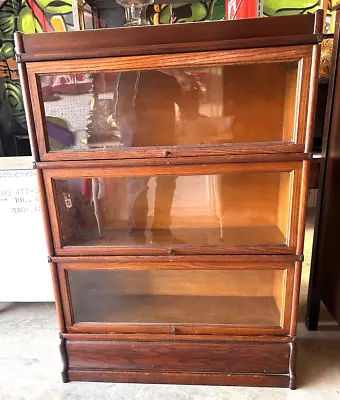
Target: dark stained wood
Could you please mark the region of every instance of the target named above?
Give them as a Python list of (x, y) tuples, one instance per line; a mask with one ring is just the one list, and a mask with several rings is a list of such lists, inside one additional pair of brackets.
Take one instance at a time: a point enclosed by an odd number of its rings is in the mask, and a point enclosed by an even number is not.
[(288, 374), (277, 375), (263, 374), (207, 374), (201, 373), (197, 374), (191, 373), (184, 373), (180, 374), (160, 372), (155, 373), (143, 372), (122, 372), (99, 370), (89, 370), (71, 370), (69, 373), (69, 380), (74, 381), (116, 382), (135, 383), (165, 384), (200, 385), (236, 386), (263, 387), (277, 387), (288, 388), (290, 385), (290, 378)]
[[(266, 269), (273, 270), (279, 270), (294, 269), (294, 264), (287, 261), (288, 256), (261, 256), (257, 255), (255, 261), (249, 261), (255, 258), (247, 256), (241, 257), (226, 257), (226, 260), (222, 260), (222, 257), (214, 256), (208, 256), (204, 259), (200, 261), (201, 256), (193, 257), (174, 257), (170, 258), (162, 257), (129, 257), (125, 256), (121, 257), (102, 257), (99, 259), (97, 258), (91, 262), (81, 261), (81, 257), (72, 257), (69, 262), (62, 262), (57, 265), (62, 268), (73, 271), (82, 270), (130, 270), (128, 271), (137, 270), (180, 270), (197, 269), (210, 270), (262, 270)], [(83, 258), (88, 261), (88, 256)], [(228, 258), (235, 259), (232, 262)], [(221, 261), (217, 261), (218, 257)], [(244, 261), (240, 261), (243, 257)]]
[[(284, 153), (303, 152), (306, 135), (306, 116), (309, 111), (308, 104), (308, 98), (311, 86), (311, 67), (313, 46), (291, 46), (268, 49), (259, 49), (212, 52), (198, 52), (194, 54), (170, 54), (159, 56), (138, 56), (101, 59), (43, 62), (27, 64), (29, 81), (30, 79), (32, 105), (35, 111), (35, 121), (40, 157), (42, 161), (79, 160), (97, 159), (162, 158), (192, 157), (203, 156), (241, 155), (276, 154)], [(289, 95), (299, 98), (299, 111), (296, 117), (297, 121), (291, 122), (294, 126), (293, 132), (294, 142), (268, 142), (233, 144), (205, 145), (187, 146), (181, 145), (169, 147), (141, 147), (88, 150), (81, 150), (49, 152), (48, 137), (44, 114), (44, 108), (39, 81), (39, 74), (60, 74), (81, 73), (85, 70), (89, 73), (136, 70), (136, 64), (141, 69), (158, 69), (173, 67), (210, 67), (214, 65), (234, 65), (238, 63), (247, 64), (276, 62), (278, 58), (282, 62), (299, 62), (299, 72), (296, 87), (297, 92)]]
[(311, 162), (309, 175), (308, 186), (309, 189), (318, 189), (319, 182), (320, 166), (320, 159), (313, 159)]
[(60, 285), (58, 277), (57, 267), (56, 264), (52, 263), (51, 262), (50, 266), (52, 278), (54, 292), (56, 311), (57, 315), (58, 325), (60, 333), (62, 333), (66, 332), (64, 317), (63, 309), (61, 299)]
[(67, 332), (71, 334), (116, 334), (134, 334), (137, 332), (141, 334), (158, 335), (158, 334), (165, 335), (173, 333), (174, 329), (179, 335), (220, 335), (224, 336), (229, 335), (252, 336), (263, 335), (276, 335), (280, 336), (289, 334), (289, 329), (283, 328), (280, 326), (269, 327), (264, 325), (252, 326), (248, 326), (244, 327), (240, 325), (235, 325), (235, 327), (224, 325), (216, 325), (190, 324), (186, 325), (176, 324), (160, 324), (156, 326), (144, 324), (120, 324), (98, 323), (75, 323), (72, 325), (67, 325)]
[[(157, 334), (157, 340), (162, 342), (173, 341), (173, 342), (180, 341), (213, 342), (245, 342), (250, 341), (254, 343), (260, 342), (273, 343), (290, 343), (295, 340), (293, 336), (273, 335), (272, 336), (266, 335), (248, 336), (244, 335), (240, 336), (226, 335), (185, 335), (175, 334), (177, 335), (171, 334)], [(121, 334), (117, 333), (113, 334), (108, 333), (104, 335), (103, 334), (87, 333), (66, 333), (61, 336), (70, 341), (94, 340), (105, 341), (130, 340), (135, 341), (144, 341), (151, 342), (156, 336), (148, 334)]]
[[(300, 202), (299, 206), (295, 205), (295, 210), (298, 211), (298, 226), (297, 243), (296, 250), (298, 254), (303, 254), (304, 244), (304, 235), (306, 223), (306, 218), (308, 190), (308, 177), (310, 162), (304, 160), (303, 165), (301, 184), (301, 195), (299, 200)], [(294, 280), (293, 287), (292, 314), (290, 332), (292, 336), (296, 335), (299, 299), (301, 279), (302, 262), (296, 263)]]
[(51, 205), (50, 199), (57, 199), (54, 186), (52, 181), (47, 183), (44, 174), (44, 170), (37, 170), (38, 176), (40, 176), (39, 179), (44, 181), (44, 192), (40, 192), (40, 198), (42, 202), (43, 209), (42, 207), (43, 216), (44, 214), (47, 218), (47, 214), (49, 218), (49, 226), (46, 226), (47, 231), (46, 240), (49, 248), (50, 244), (48, 243), (53, 243), (53, 250), (56, 254), (56, 249), (60, 248), (62, 243), (61, 238), (61, 234), (59, 228), (59, 224), (60, 218), (54, 204), (55, 202), (54, 200)]
[[(89, 73), (106, 72), (114, 72), (136, 70), (150, 70), (166, 68), (183, 67), (191, 68), (195, 67), (228, 66), (236, 63), (243, 64), (253, 64), (257, 62), (285, 62), (298, 62), (310, 59), (314, 46), (310, 45), (295, 46), (284, 46), (269, 48), (257, 48), (230, 50), (212, 51), (198, 51), (189, 54), (188, 52), (172, 54), (167, 53), (160, 55), (136, 55), (117, 57), (111, 57), (107, 56), (101, 60), (94, 57), (87, 59), (80, 57), (74, 60), (58, 60), (27, 63), (27, 72), (30, 79), (34, 73), (39, 78), (40, 75), (49, 74), (78, 73), (85, 70)], [(309, 75), (308, 70), (311, 68), (307, 64), (307, 78)], [(83, 31), (82, 33), (95, 31)]]
[(294, 276), (293, 287), (292, 309), (291, 318), (290, 331), (290, 335), (295, 336), (297, 328), (298, 310), (299, 301), (300, 289), (301, 278), (302, 264), (303, 263), (300, 262), (296, 263)]
[(314, 32), (316, 32), (323, 33), (324, 31), (325, 24), (324, 23), (324, 14), (323, 10), (320, 9), (316, 11), (316, 15), (314, 28)]
[(63, 368), (62, 369), (61, 375), (63, 383), (65, 383), (69, 382), (68, 369), (69, 368), (68, 361), (68, 357), (66, 347), (66, 339), (63, 338), (61, 334), (60, 336), (60, 341), (59, 348), (61, 356)]
[(296, 118), (295, 125), (296, 123), (296, 142), (303, 145), (306, 152), (306, 143), (310, 140), (307, 136), (312, 134), (309, 131), (307, 134), (308, 113), (311, 111), (309, 106), (310, 102), (311, 87), (314, 83), (312, 73), (312, 68), (313, 60), (312, 56), (313, 52), (312, 48), (308, 55), (301, 60), (299, 64), (299, 77), (298, 75), (299, 83), (298, 95), (299, 97), (299, 112)]
[(321, 49), (321, 44), (313, 47), (310, 84), (309, 87), (310, 88), (309, 93), (309, 104), (307, 114), (306, 134), (305, 151), (310, 153), (312, 150), (313, 138), (315, 118), (315, 113), (317, 97), (317, 91), (319, 74), (319, 70)]
[[(165, 255), (172, 251), (175, 255), (206, 254), (265, 254), (303, 254), (296, 251), (298, 219), (298, 209), (300, 202), (301, 175), (300, 171), (302, 164), (297, 161), (290, 162), (252, 163), (234, 163), (190, 165), (173, 165), (134, 167), (89, 168), (84, 161), (83, 168), (55, 169), (45, 169), (43, 173), (47, 195), (50, 217), (52, 221), (52, 229), (56, 254), (60, 256), (105, 255)], [(286, 244), (275, 239), (276, 231), (268, 230), (267, 235), (269, 241), (262, 244), (256, 244), (256, 229), (243, 230), (244, 242), (238, 245), (233, 242), (217, 245), (190, 244), (156, 245), (132, 246), (125, 243), (117, 244), (100, 240), (92, 244), (84, 242), (80, 245), (63, 243), (62, 237), (60, 212), (56, 201), (57, 197), (54, 183), (56, 179), (129, 177), (142, 176), (158, 176), (171, 174), (180, 176), (189, 175), (200, 175), (219, 174), (231, 172), (247, 173), (264, 172), (295, 172), (291, 189), (292, 209), (287, 215), (287, 220), (289, 224), (289, 236)], [(230, 230), (231, 237), (237, 235), (237, 230)], [(228, 231), (226, 227), (226, 236)]]
[(290, 347), (288, 344), (280, 343), (239, 342), (213, 343), (186, 342), (176, 341), (165, 342), (125, 341), (66, 341), (69, 369), (101, 369), (108, 370), (157, 372), (196, 373), (261, 373), (284, 374), (288, 372)]
[(290, 345), (290, 353), (289, 366), (289, 370), (290, 382), (289, 387), (291, 390), (295, 390), (296, 388), (296, 350), (296, 344), (295, 337), (292, 342), (288, 345)]
[(89, 269), (97, 264), (96, 268), (98, 268), (98, 262), (105, 268), (112, 264), (121, 269), (130, 268), (134, 265), (138, 265), (141, 269), (145, 265), (149, 268), (164, 268), (163, 263), (166, 265), (171, 263), (173, 269), (177, 264), (183, 269), (198, 268), (203, 265), (209, 265), (209, 269), (219, 268), (223, 269), (231, 266), (236, 269), (243, 269), (245, 264), (250, 264), (245, 268), (262, 268), (261, 265), (268, 265), (268, 268), (274, 267), (277, 269), (284, 269), (292, 267), (292, 263), (301, 259), (301, 257), (296, 255), (281, 255), (270, 256), (269, 255), (212, 255), (162, 256), (101, 256), (99, 261), (98, 256), (89, 256), (79, 257), (75, 256), (69, 257), (52, 257), (52, 261), (60, 264), (64, 263), (68, 265), (68, 269), (84, 268), (78, 264), (85, 264)]
[(65, 329), (68, 333), (69, 327), (74, 323), (73, 311), (71, 297), (71, 293), (69, 288), (69, 284), (67, 276), (67, 271), (61, 267), (57, 269), (58, 276), (58, 280), (60, 288), (60, 297), (58, 301), (62, 302), (60, 303), (63, 309), (64, 315)]
[(279, 246), (272, 245), (264, 246), (259, 245), (255, 246), (205, 246), (175, 245), (159, 247), (150, 245), (148, 246), (129, 247), (119, 246), (101, 246), (100, 248), (87, 246), (69, 246), (61, 247), (56, 250), (56, 254), (59, 256), (108, 256), (112, 255), (121, 256), (148, 256), (152, 255), (159, 256), (164, 256), (172, 252), (175, 256), (196, 255), (250, 255), (254, 254), (263, 255), (285, 255), (290, 256), (296, 253), (296, 247), (289, 247), (285, 245)]
[(287, 332), (290, 330), (292, 318), (293, 310), (294, 283), (295, 270), (297, 266), (297, 262), (294, 265), (294, 270), (287, 269), (285, 273), (286, 274), (285, 279), (285, 286), (282, 298), (282, 303), (283, 311), (281, 314), (281, 325)]
[[(190, 384), (231, 385), (264, 386), (289, 387), (291, 383), (289, 373), (290, 345), (286, 344), (258, 342), (227, 342), (220, 344), (213, 342), (209, 343), (187, 342), (159, 342), (156, 347), (154, 342), (102, 341), (67, 341), (67, 349), (70, 362), (70, 367), (68, 373), (70, 380), (84, 380), (118, 382)], [(86, 344), (86, 352), (82, 351)], [(88, 368), (89, 364), (95, 368)], [(101, 369), (96, 368), (99, 364)]]
[[(210, 254), (291, 254), (295, 253), (296, 218), (293, 216), (291, 224), (289, 247), (285, 245), (278, 245), (272, 244), (263, 246), (259, 245), (255, 246), (251, 245), (249, 241), (247, 246), (234, 246), (230, 244), (227, 246), (178, 245), (158, 246), (153, 245), (137, 246), (116, 245), (100, 243), (100, 247), (96, 246), (63, 246), (62, 239), (60, 218), (56, 201), (52, 200), (57, 198), (53, 181), (54, 178), (79, 177), (86, 177), (90, 174), (98, 176), (95, 169), (90, 169), (89, 168), (76, 170), (50, 169), (44, 170), (45, 185), (49, 202), (49, 211), (52, 222), (52, 227), (56, 254), (60, 256), (105, 255), (166, 255), (170, 252), (175, 255)], [(228, 170), (235, 172), (236, 168), (242, 171), (250, 171), (259, 170), (267, 171), (264, 164), (257, 164), (256, 167), (251, 164), (234, 164), (233, 168), (231, 164), (220, 164), (220, 172)], [(299, 163), (279, 164), (271, 164), (271, 170), (286, 170), (290, 171), (290, 168), (298, 168), (302, 165)], [(100, 172), (101, 177), (119, 176), (118, 169), (101, 169)], [(149, 171), (141, 168), (128, 169), (120, 168), (121, 174), (132, 173), (139, 175)], [(176, 173), (185, 174), (183, 166), (171, 166), (168, 173)], [(211, 166), (207, 164), (203, 170), (203, 166), (198, 169), (201, 173), (208, 173), (209, 170), (217, 172), (216, 166)], [(156, 167), (150, 168), (150, 173), (167, 173), (167, 170), (163, 167), (156, 169)], [(297, 173), (294, 179), (296, 180), (294, 187), (296, 187), (294, 199), (298, 196), (299, 177)], [(188, 166), (188, 172), (191, 176), (194, 172), (193, 166)], [(83, 174), (79, 173), (82, 170)]]
[(289, 334), (289, 329), (279, 326), (262, 324), (245, 326), (235, 324), (234, 326), (217, 324), (208, 325), (207, 323), (204, 325), (196, 323), (194, 324), (156, 324), (158, 325), (135, 323), (136, 324), (118, 323), (81, 323), (80, 322), (67, 326), (67, 332), (71, 334), (130, 334), (138, 332), (142, 334), (157, 335), (161, 334), (163, 335), (170, 334), (174, 331), (180, 335), (220, 335), (224, 336), (229, 335), (252, 336), (261, 335), (276, 335), (280, 336)]
[[(138, 46), (110, 48), (100, 48), (89, 50), (68, 52), (48, 53), (32, 53), (28, 54), (24, 53), (17, 56), (18, 62), (35, 62), (55, 60), (73, 60), (81, 58), (86, 59), (112, 57), (119, 57), (135, 55), (142, 55), (149, 54), (156, 55), (176, 53), (185, 53), (197, 51), (213, 51), (234, 50), (236, 47), (234, 40), (217, 40), (219, 41), (188, 43), (164, 44), (157, 46), (152, 46), (138, 47)], [(279, 45), (283, 46), (302, 45), (306, 45), (318, 43), (322, 42), (322, 35), (318, 34), (309, 34), (305, 35), (286, 36), (284, 40), (278, 40), (277, 37), (256, 39), (240, 39), (237, 44), (237, 49), (247, 49), (257, 47), (269, 48)], [(156, 30), (160, 27), (169, 27), (173, 25), (157, 25)], [(152, 33), (157, 35), (157, 31)], [(92, 30), (84, 32), (93, 32)], [(76, 33), (76, 30), (71, 33)]]
[(306, 326), (311, 330), (316, 330), (318, 326), (320, 304), (321, 300), (340, 325), (340, 271), (338, 261), (339, 249), (340, 199), (340, 192), (339, 188), (340, 172), (339, 154), (340, 150), (340, 70), (339, 66), (340, 60), (340, 13), (337, 9), (331, 74), (328, 93), (325, 126), (320, 169), (319, 188), (317, 200), (317, 212), (312, 255), (311, 272), (308, 296)]
[(301, 187), (300, 185), (301, 191), (300, 195), (298, 198), (299, 206), (296, 206), (295, 210), (297, 211), (298, 217), (298, 230), (296, 246), (297, 250), (297, 254), (303, 254), (304, 245), (304, 241), (306, 221), (307, 206), (308, 196), (308, 181), (310, 165), (310, 161), (304, 161), (301, 174), (302, 174), (301, 179)]
[[(30, 91), (30, 96), (32, 104), (33, 110), (34, 110), (33, 114), (35, 126), (35, 135), (39, 153), (40, 160), (44, 160), (44, 154), (49, 152), (49, 145), (45, 118), (44, 105), (43, 103), (41, 89), (39, 76), (36, 74), (28, 74), (29, 85)], [(28, 67), (30, 64), (24, 64)]]
[(204, 163), (193, 165), (188, 164), (176, 165), (170, 165), (166, 164), (154, 166), (145, 166), (142, 168), (133, 166), (125, 167), (103, 167), (102, 163), (95, 167), (89, 168), (85, 162), (81, 164), (83, 168), (71, 168), (67, 169), (57, 168), (45, 169), (43, 173), (45, 179), (62, 179), (102, 177), (102, 178), (119, 177), (157, 176), (168, 175), (184, 176), (199, 175), (234, 173), (243, 173), (288, 172), (301, 170), (302, 166), (302, 162), (297, 161), (285, 162), (279, 162), (257, 163), (220, 163), (216, 164)]
[(302, 189), (303, 178), (301, 168), (298, 169), (294, 170), (293, 176), (292, 178), (293, 182), (291, 199), (290, 212), (286, 216), (287, 219), (289, 219), (289, 230), (290, 234), (288, 238), (288, 242), (287, 244), (290, 248), (294, 248), (295, 253), (301, 255), (304, 253), (300, 253), (297, 249), (297, 245), (300, 233), (299, 228), (299, 214), (300, 208), (299, 210), (300, 205), (301, 197), (303, 193), (301, 187)]
[[(86, 283), (80, 274), (77, 279), (77, 287), (70, 288), (68, 276), (68, 271), (102, 271), (106, 273), (110, 271), (127, 271), (130, 277), (132, 271), (138, 271), (137, 280), (141, 277), (141, 270), (146, 273), (145, 277), (150, 277), (151, 271), (163, 271), (160, 277), (166, 278), (165, 274), (171, 271), (181, 270), (190, 277), (190, 272), (186, 273), (187, 267), (204, 272), (209, 270), (216, 271), (216, 267), (208, 263), (201, 263), (195, 262), (192, 266), (188, 263), (178, 262), (174, 260), (164, 265), (155, 265), (148, 263), (128, 264), (128, 268), (124, 265), (117, 263), (103, 264), (99, 262), (90, 264), (62, 264), (58, 265), (63, 304), (68, 332), (97, 333), (121, 333), (138, 332), (164, 334), (173, 332), (175, 326), (176, 335), (187, 334), (216, 334), (220, 335), (233, 334), (245, 335), (250, 334), (287, 334), (289, 330), (292, 306), (292, 293), (294, 272), (293, 264), (283, 263), (251, 263), (240, 265), (233, 263), (223, 263), (218, 265), (219, 270), (229, 271), (234, 277), (236, 270), (253, 271), (253, 275), (259, 270), (271, 272), (267, 277), (267, 285), (274, 285), (270, 280), (270, 276), (280, 270), (283, 280), (278, 287), (273, 286), (259, 297), (251, 299), (244, 297), (221, 297), (225, 304), (219, 308), (217, 304), (211, 306), (211, 310), (223, 309), (226, 315), (216, 316), (216, 311), (211, 312), (217, 319), (212, 325), (200, 326), (200, 324), (191, 323), (186, 315), (201, 319), (204, 312), (203, 307), (199, 316), (196, 308), (190, 299), (173, 297), (171, 305), (160, 296), (154, 305), (146, 306), (146, 301), (155, 301), (156, 297), (150, 296), (141, 298), (139, 302), (128, 305), (127, 301), (134, 301), (134, 297), (126, 298), (125, 306), (128, 306), (126, 316), (114, 306), (118, 303), (101, 285), (96, 286), (94, 276), (91, 280), (95, 293), (100, 293), (101, 298), (108, 296), (104, 303), (100, 304), (92, 298), (92, 292), (86, 295)], [(145, 323), (133, 323), (129, 321), (139, 318), (142, 304), (146, 321), (147, 314), (158, 321), (156, 325)], [(81, 316), (79, 306), (78, 294), (85, 294), (88, 304), (84, 310), (85, 314)], [(241, 289), (236, 281), (234, 284), (228, 283), (230, 293), (231, 289), (236, 296), (238, 292), (244, 296), (244, 285)], [(173, 282), (169, 278), (166, 291), (176, 292)], [(184, 300), (182, 308), (184, 313), (182, 317), (179, 308), (175, 307), (176, 302)], [(94, 315), (91, 310), (92, 304), (95, 308), (98, 318), (97, 322), (91, 322)], [(250, 282), (246, 286), (254, 293), (259, 291)], [(247, 309), (258, 303), (255, 310), (253, 315), (248, 313)], [(175, 321), (183, 317), (186, 321), (185, 326)], [(118, 318), (117, 323), (108, 319), (111, 314)], [(232, 322), (237, 320), (240, 316), (244, 322), (236, 325)], [(163, 323), (164, 318), (171, 318), (172, 324)], [(162, 293), (162, 283), (158, 280), (157, 288)], [(278, 319), (278, 306), (280, 309), (281, 319)], [(110, 288), (114, 291), (112, 284), (107, 281)], [(207, 295), (207, 303), (213, 300)], [(191, 306), (192, 312), (184, 310)], [(280, 298), (284, 299), (282, 305), (276, 302), (281, 302)], [(119, 292), (123, 291), (122, 281)], [(204, 295), (204, 290), (200, 288), (200, 293)], [(104, 304), (111, 304), (108, 309)], [(160, 311), (163, 316), (159, 321)], [(242, 301), (247, 308), (242, 307)], [(100, 317), (100, 312), (106, 314)], [(121, 279), (125, 276), (120, 273)], [(108, 321), (103, 324), (99, 321)], [(133, 313), (128, 316), (129, 311)]]
[[(290, 161), (300, 161), (311, 158), (311, 154), (302, 152), (304, 145), (284, 144), (253, 143), (242, 145), (220, 145), (215, 148), (205, 147), (201, 147), (186, 149), (178, 147), (174, 148), (140, 149), (131, 149), (118, 152), (103, 151), (99, 150), (95, 153), (91, 151), (81, 152), (68, 152), (55, 154), (51, 153), (46, 154), (43, 158), (47, 160), (35, 163), (38, 169), (45, 169), (56, 168), (60, 169), (85, 167), (90, 168), (96, 167), (143, 166), (171, 165), (206, 163), (212, 164), (221, 163), (271, 162)], [(220, 155), (211, 155), (212, 150)], [(100, 157), (102, 160), (95, 160), (94, 157)], [(61, 158), (66, 161), (60, 161)]]
[(45, 255), (50, 257), (54, 255), (54, 247), (53, 238), (50, 219), (49, 217), (47, 201), (46, 197), (46, 193), (43, 178), (43, 174), (42, 170), (37, 170), (36, 173), (37, 173), (38, 189), (39, 193), (41, 210), (43, 219), (45, 238), (47, 246), (47, 251), (49, 254)]
[[(247, 20), (206, 22), (191, 24), (149, 26), (140, 28), (93, 30), (79, 32), (55, 33), (49, 33), (36, 38), (32, 35), (23, 35), (19, 32), (15, 34), (16, 45), (18, 49), (18, 61), (35, 61), (51, 59), (65, 59), (88, 58), (141, 54), (156, 54), (176, 52), (186, 52), (199, 50), (234, 49), (280, 45), (288, 45), (309, 43), (314, 44), (321, 40), (320, 33), (320, 18), (322, 21), (322, 13), (285, 17), (276, 17), (268, 20), (260, 18)], [(17, 46), (23, 36), (23, 49)], [(96, 42), (96, 49), (92, 47)]]

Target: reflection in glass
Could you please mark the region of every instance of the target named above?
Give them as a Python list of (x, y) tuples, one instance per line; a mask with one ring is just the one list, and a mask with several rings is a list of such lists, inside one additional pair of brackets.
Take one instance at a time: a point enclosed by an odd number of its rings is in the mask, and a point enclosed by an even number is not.
[(297, 93), (297, 63), (281, 63), (217, 66), (205, 68), (171, 68), (159, 70), (97, 73), (41, 76), (41, 81), (50, 151), (79, 150), (98, 148), (142, 147), (234, 143), (242, 142), (287, 141), (294, 141), (295, 112), (295, 104)]
[(167, 176), (128, 177), (124, 178), (60, 179), (55, 181), (61, 226), (64, 245), (103, 246), (168, 245), (285, 245), (289, 234), (291, 185), (290, 172), (279, 173), (231, 173), (218, 175)]
[(221, 270), (217, 271), (207, 270), (138, 270), (128, 271), (99, 269), (101, 270), (68, 270), (73, 315), (75, 322), (135, 323), (156, 324), (199, 324), (252, 325), (280, 326), (284, 303), (283, 298), (285, 279), (285, 271), (277, 270)]
[(124, 7), (125, 13), (126, 22), (124, 26), (138, 26), (147, 25), (146, 10), (149, 5), (153, 4), (154, 0), (117, 0), (117, 3)]

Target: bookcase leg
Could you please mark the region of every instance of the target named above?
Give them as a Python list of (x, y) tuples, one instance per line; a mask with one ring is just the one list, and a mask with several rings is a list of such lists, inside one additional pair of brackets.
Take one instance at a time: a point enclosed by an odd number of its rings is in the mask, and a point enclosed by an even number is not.
[(290, 343), (290, 351), (289, 370), (289, 376), (290, 378), (289, 387), (291, 390), (295, 390), (296, 388), (296, 340), (295, 337), (292, 343)]
[(59, 348), (61, 356), (63, 368), (61, 373), (62, 381), (63, 383), (67, 383), (69, 382), (68, 371), (68, 359), (66, 351), (66, 341), (60, 332), (59, 336), (61, 341), (60, 342)]

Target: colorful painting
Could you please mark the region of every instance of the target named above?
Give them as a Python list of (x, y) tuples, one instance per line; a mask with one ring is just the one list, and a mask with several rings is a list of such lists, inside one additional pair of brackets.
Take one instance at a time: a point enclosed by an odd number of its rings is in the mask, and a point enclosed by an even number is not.
[(150, 24), (156, 25), (161, 24), (168, 24), (171, 18), (171, 23), (175, 23), (196, 22), (208, 20), (217, 20), (225, 18), (225, 0), (202, 0), (202, 1), (182, 3), (174, 3), (170, 6), (167, 4), (156, 4), (148, 8), (147, 13), (147, 18)]
[[(309, 1), (303, 0), (264, 0), (263, 9), (264, 15), (271, 17), (272, 16), (285, 15), (302, 14), (313, 13), (320, 8), (323, 8), (324, 0), (313, 0)], [(328, 0), (327, 5), (328, 13), (330, 14), (332, 6), (332, 1)]]
[[(72, 16), (72, 6), (71, 0), (6, 0), (1, 2), (0, 9), (0, 122), (0, 137), (3, 144), (3, 151), (4, 155), (12, 155), (14, 143), (14, 136), (18, 136), (27, 135), (27, 129), (24, 108), (17, 67), (14, 52), (14, 32), (19, 30), (25, 33), (33, 33), (57, 31), (67, 31), (69, 26), (66, 21), (66, 16)], [(70, 23), (72, 24), (72, 18), (69, 18)], [(7, 144), (9, 148), (6, 149)]]
[[(328, 32), (332, 31), (331, 27), (332, 11), (332, 0), (313, 0), (309, 1), (303, 0), (264, 0), (263, 12), (265, 16), (274, 16), (289, 15), (302, 14), (315, 13), (319, 9), (324, 9), (326, 13), (324, 31)], [(333, 4), (335, 3), (333, 0)]]
[(313, 13), (321, 7), (321, 1), (311, 0), (312, 1), (298, 0), (264, 0), (264, 15), (268, 16), (272, 16), (289, 15), (298, 14)]

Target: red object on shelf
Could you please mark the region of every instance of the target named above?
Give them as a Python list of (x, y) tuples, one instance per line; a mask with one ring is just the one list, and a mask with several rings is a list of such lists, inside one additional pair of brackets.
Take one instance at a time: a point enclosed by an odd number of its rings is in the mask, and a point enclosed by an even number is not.
[(226, 20), (242, 19), (249, 18), (254, 18), (258, 17), (259, 4), (259, 0), (226, 0)]

